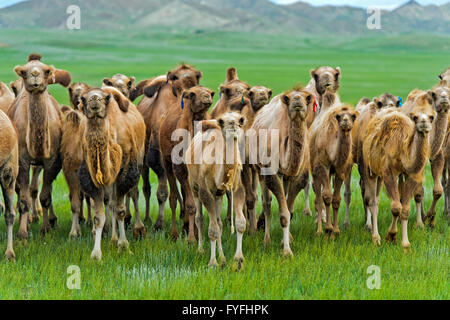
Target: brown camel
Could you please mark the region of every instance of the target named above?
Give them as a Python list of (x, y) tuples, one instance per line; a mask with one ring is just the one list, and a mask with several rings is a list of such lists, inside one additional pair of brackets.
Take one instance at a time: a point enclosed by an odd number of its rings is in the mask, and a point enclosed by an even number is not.
[[(154, 226), (156, 230), (162, 229), (163, 224), (165, 203), (168, 197), (167, 178), (161, 162), (161, 157), (159, 143), (159, 134), (161, 119), (169, 109), (169, 106), (177, 102), (178, 97), (176, 96), (177, 92), (180, 88), (187, 89), (198, 85), (203, 74), (190, 65), (182, 64), (173, 70), (168, 72), (166, 76), (161, 76), (157, 77), (152, 80), (146, 80), (138, 85), (130, 96), (135, 99), (140, 91), (144, 92), (145, 96), (138, 105), (138, 109), (144, 117), (146, 128), (146, 156), (142, 172), (143, 182), (143, 189), (146, 205), (146, 211), (145, 220), (150, 221), (150, 198), (151, 190), (149, 178), (149, 167), (155, 172), (158, 178), (158, 185), (157, 196), (159, 207), (157, 220)], [(177, 195), (178, 201), (182, 204), (181, 195)], [(141, 91), (142, 83), (146, 86)], [(182, 214), (184, 216), (184, 208), (181, 208)]]
[(433, 127), (430, 133), (430, 140), (431, 146), (429, 159), (431, 166), (431, 170), (434, 182), (433, 195), (433, 201), (429, 210), (425, 216), (423, 200), (424, 192), (422, 183), (418, 186), (414, 193), (417, 211), (417, 221), (416, 225), (419, 229), (424, 227), (424, 222), (426, 222), (433, 228), (435, 224), (436, 205), (443, 193), (443, 188), (441, 180), (442, 174), (444, 169), (445, 161), (443, 146), (446, 134), (448, 123), (448, 114), (450, 99), (450, 88), (447, 87), (445, 81), (441, 81), (441, 83), (432, 90), (427, 92), (420, 90), (414, 90), (408, 98), (402, 111), (409, 115), (412, 112), (416, 112), (416, 108), (422, 108), (424, 103), (428, 102), (428, 97), (431, 96), (433, 100), (431, 106), (437, 114), (435, 121), (433, 123)]
[(384, 182), (388, 196), (392, 200), (391, 209), (393, 220), (386, 237), (386, 241), (396, 241), (398, 217), (400, 217), (402, 225), (402, 246), (406, 249), (410, 247), (407, 232), (407, 226), (410, 208), (410, 200), (416, 187), (423, 181), (425, 165), (430, 153), (429, 135), (435, 116), (435, 112), (432, 108), (433, 100), (432, 96), (427, 94), (415, 102), (423, 108), (416, 107), (408, 116), (403, 112), (388, 110), (380, 112), (371, 120), (363, 137), (363, 153), (365, 188), (364, 202), (372, 218), (372, 239), (375, 245), (380, 245), (381, 241), (378, 231), (378, 210), (379, 198), (382, 182)]
[(54, 73), (56, 69), (41, 62), (39, 57), (30, 56), (28, 64), (22, 66), (18, 66), (14, 69), (18, 76), (22, 78), (23, 87), (8, 111), (9, 116), (18, 130), (19, 134), (19, 150), (20, 164), (17, 182), (19, 193), (19, 200), (20, 226), (18, 234), (19, 239), (27, 239), (28, 235), (27, 231), (28, 213), (31, 205), (29, 176), (30, 166), (42, 166), (44, 171), (43, 178), (43, 186), (40, 195), (40, 202), (43, 208), (43, 223), (41, 229), (41, 234), (48, 232), (51, 226), (55, 226), (57, 218), (54, 212), (50, 212), (50, 218), (48, 213), (52, 203), (51, 191), (53, 182), (61, 169), (62, 163), (59, 152), (61, 139), (61, 113), (59, 104), (47, 91), (48, 84), (54, 82), (55, 78)]
[[(120, 249), (128, 249), (129, 245), (126, 238), (124, 222), (125, 215), (124, 196), (139, 183), (139, 169), (142, 165), (145, 151), (145, 124), (141, 115), (133, 104), (116, 89), (110, 87), (102, 89), (92, 89), (82, 96), (81, 101), (82, 110), (85, 116), (81, 119), (80, 130), (82, 134), (82, 143), (84, 160), (78, 172), (82, 190), (93, 199), (94, 207), (94, 223), (95, 245), (91, 255), (92, 259), (101, 260), (102, 255), (101, 248), (101, 239), (102, 231), (105, 221), (105, 213), (103, 209), (104, 198), (108, 199), (108, 206), (113, 217), (111, 242), (116, 242)], [(135, 233), (145, 228), (139, 216), (136, 217)], [(120, 238), (118, 240), (116, 228), (118, 222)]]
[(68, 89), (71, 107), (76, 110), (77, 110), (81, 111), (79, 107), (79, 104), (81, 100), (81, 96), (90, 90), (91, 88), (90, 86), (84, 83), (79, 82), (77, 83), (72, 83), (69, 87)]
[[(378, 112), (389, 108), (393, 110), (401, 106), (401, 102), (400, 98), (389, 93), (385, 93), (380, 96), (376, 97), (371, 100), (367, 98), (362, 98), (356, 107), (356, 109), (360, 114), (356, 120), (352, 132), (352, 150), (353, 164), (357, 164), (358, 169), (360, 176), (360, 183), (361, 193), (364, 201), (364, 191), (365, 189), (363, 176), (364, 172), (363, 158), (362, 153), (362, 138), (369, 122), (375, 115)], [(346, 229), (350, 224), (349, 215), (351, 199), (351, 174), (348, 174), (345, 183), (345, 200), (346, 206), (344, 226)], [(364, 208), (366, 220), (366, 229), (370, 231), (372, 226), (372, 221), (371, 217), (368, 213), (367, 209), (364, 204)], [(349, 169), (351, 172), (351, 167)]]
[(7, 113), (8, 109), (12, 103), (14, 101), (15, 97), (14, 93), (9, 89), (7, 85), (2, 82), (0, 82), (0, 108), (3, 112)]
[(134, 91), (136, 87), (135, 84), (135, 77), (129, 77), (125, 75), (121, 74), (117, 74), (110, 78), (104, 78), (103, 81), (104, 86), (108, 86), (113, 87), (119, 90), (125, 97), (130, 98), (130, 94)]
[(14, 197), (15, 184), (19, 169), (18, 138), (17, 132), (9, 117), (0, 109), (0, 185), (2, 190), (5, 203), (5, 220), (7, 227), (7, 248), (5, 254), (6, 260), (15, 261), (15, 255), (13, 247), (13, 229), (15, 218), (15, 211), (13, 203)]
[[(172, 224), (171, 235), (172, 239), (178, 239), (178, 232), (176, 226), (176, 219), (177, 195), (178, 191), (176, 182), (177, 178), (180, 183), (183, 196), (183, 206), (185, 209), (185, 222), (188, 218), (189, 228), (187, 241), (191, 242), (195, 242), (194, 227), (194, 222), (196, 210), (194, 198), (192, 191), (189, 184), (187, 167), (183, 161), (174, 162), (172, 158), (184, 159), (184, 154), (179, 154), (173, 155), (174, 148), (178, 146), (183, 151), (187, 149), (189, 142), (195, 135), (194, 129), (197, 122), (208, 119), (207, 113), (213, 101), (214, 93), (212, 90), (200, 86), (196, 86), (177, 93), (178, 98), (177, 102), (172, 105), (168, 106), (168, 111), (161, 121), (160, 134), (159, 140), (164, 169), (166, 173), (170, 187), (169, 201), (172, 213)], [(173, 138), (177, 131), (180, 133), (183, 140), (181, 142)]]
[[(261, 109), (257, 114), (252, 127), (259, 141), (258, 152), (250, 150), (253, 154), (259, 153), (258, 166), (263, 177), (260, 181), (262, 185), (263, 201), (265, 220), (265, 237), (264, 241), (266, 245), (270, 243), (270, 191), (274, 194), (278, 201), (280, 220), (283, 231), (283, 256), (293, 256), (290, 247), (290, 229), (291, 209), (288, 204), (291, 197), (295, 198), (300, 190), (296, 184), (298, 177), (308, 175), (309, 165), (309, 141), (306, 120), (308, 108), (314, 104), (314, 97), (310, 92), (298, 89), (293, 90), (277, 96), (268, 104)], [(281, 178), (295, 182), (290, 184), (289, 188), (285, 190)], [(271, 160), (270, 169), (268, 162), (262, 158), (262, 154), (270, 155)], [(288, 202), (285, 198), (288, 193)]]
[[(310, 135), (311, 140), (310, 144), (311, 170), (313, 178), (313, 188), (316, 195), (315, 204), (318, 225), (317, 234), (322, 234), (322, 217), (325, 210), (326, 216), (326, 221), (325, 232), (333, 236), (340, 234), (338, 222), (338, 215), (341, 198), (341, 187), (343, 183), (351, 173), (351, 161), (352, 131), (354, 123), (359, 114), (349, 106), (342, 105), (327, 108), (317, 120), (313, 124), (311, 128)], [(334, 193), (332, 193), (330, 184), (332, 175), (334, 175), (334, 179), (333, 183)], [(331, 221), (330, 206), (332, 204), (333, 212), (333, 222)]]
[(245, 199), (243, 186), (240, 180), (240, 173), (242, 166), (239, 149), (239, 141), (242, 141), (244, 135), (242, 130), (246, 119), (238, 112), (227, 112), (216, 120), (202, 121), (202, 132), (197, 133), (186, 152), (186, 163), (189, 173), (189, 180), (196, 200), (197, 210), (195, 219), (199, 234), (198, 251), (203, 254), (202, 219), (202, 203), (209, 213), (209, 224), (208, 233), (211, 243), (211, 252), (209, 267), (218, 267), (216, 256), (216, 243), (219, 253), (219, 259), (221, 266), (227, 262), (222, 247), (222, 237), (223, 227), (220, 216), (223, 196), (226, 191), (232, 191), (233, 207), (236, 212), (236, 221), (237, 239), (236, 252), (234, 258), (235, 264), (234, 268), (241, 269), (244, 259), (242, 248), (242, 241), (246, 226), (246, 220), (243, 213), (243, 208)]

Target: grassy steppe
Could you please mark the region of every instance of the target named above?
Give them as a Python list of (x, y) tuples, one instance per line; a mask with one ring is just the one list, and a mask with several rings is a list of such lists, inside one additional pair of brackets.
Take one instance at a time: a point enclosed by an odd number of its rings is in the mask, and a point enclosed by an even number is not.
[[(170, 208), (166, 208), (166, 224), (162, 233), (149, 232), (147, 238), (141, 241), (130, 240), (130, 247), (134, 254), (120, 253), (109, 245), (109, 238), (103, 241), (103, 261), (97, 264), (88, 258), (94, 244), (89, 229), (84, 225), (82, 240), (68, 241), (71, 217), (67, 186), (61, 174), (54, 186), (53, 199), (60, 226), (44, 238), (39, 235), (40, 225), (31, 225), (31, 238), (27, 247), (16, 244), (17, 263), (0, 262), (0, 299), (316, 299), (449, 299), (449, 253), (450, 235), (448, 223), (442, 215), (443, 199), (438, 204), (437, 227), (433, 230), (415, 230), (415, 207), (411, 211), (409, 236), (412, 247), (409, 253), (404, 253), (400, 245), (383, 244), (378, 249), (372, 245), (370, 234), (363, 229), (364, 220), (357, 173), (354, 169), (352, 185), (351, 227), (334, 241), (316, 237), (314, 219), (303, 216), (303, 193), (298, 197), (291, 232), (294, 237), (294, 259), (282, 260), (280, 249), (281, 233), (275, 199), (273, 204), (272, 245), (263, 249), (263, 234), (244, 237), (245, 270), (238, 273), (230, 271), (236, 240), (226, 225), (223, 240), (225, 253), (229, 261), (224, 269), (211, 270), (206, 267), (209, 255), (199, 256), (194, 247), (187, 247), (183, 239), (173, 243), (168, 239)], [(320, 65), (340, 66), (343, 71), (341, 90), (342, 100), (354, 104), (363, 96), (373, 97), (387, 91), (405, 98), (413, 88), (431, 88), (437, 81), (437, 75), (449, 66), (450, 38), (421, 35), (341, 39), (323, 38), (299, 38), (253, 34), (210, 33), (192, 34), (183, 33), (171, 34), (157, 30), (132, 31), (115, 33), (23, 30), (2, 30), (0, 37), (0, 81), (8, 82), (16, 78), (12, 70), (15, 65), (23, 64), (30, 52), (42, 52), (45, 62), (70, 71), (74, 80), (100, 86), (102, 78), (118, 73), (133, 75), (139, 80), (167, 72), (182, 60), (203, 70), (203, 85), (215, 89), (223, 82), (227, 66), (237, 66), (240, 78), (254, 85), (259, 84), (272, 88), (278, 94), (298, 82), (307, 84), (310, 69)], [(380, 234), (384, 237), (391, 220), (388, 200), (383, 190), (380, 207)], [(81, 290), (69, 290), (66, 285), (68, 265), (78, 265), (81, 271)], [(366, 268), (376, 264), (381, 270), (381, 289), (368, 290)], [(68, 95), (64, 88), (53, 86), (51, 91), (61, 104), (68, 104)], [(432, 196), (432, 178), (427, 168), (425, 205), (428, 209)], [(6, 229), (3, 221), (0, 225), (0, 243), (3, 251), (6, 246)], [(156, 218), (158, 202), (152, 193), (152, 219)], [(156, 179), (152, 173), (152, 189), (156, 190)], [(341, 222), (345, 212), (341, 205)], [(141, 197), (141, 210), (145, 206)], [(313, 207), (314, 194), (310, 200)]]

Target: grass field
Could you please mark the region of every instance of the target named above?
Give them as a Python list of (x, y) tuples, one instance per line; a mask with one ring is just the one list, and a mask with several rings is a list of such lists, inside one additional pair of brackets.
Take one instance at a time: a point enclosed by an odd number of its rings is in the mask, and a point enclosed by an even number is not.
[[(166, 207), (166, 223), (163, 233), (149, 232), (146, 240), (133, 241), (131, 231), (127, 234), (134, 255), (119, 252), (109, 245), (109, 239), (102, 240), (103, 260), (100, 264), (89, 259), (93, 241), (88, 228), (84, 225), (82, 240), (68, 241), (71, 219), (68, 191), (62, 173), (54, 186), (53, 199), (59, 227), (44, 238), (39, 235), (40, 225), (31, 225), (31, 238), (27, 247), (15, 244), (17, 263), (0, 262), (0, 299), (450, 299), (450, 265), (449, 253), (450, 235), (448, 221), (442, 216), (443, 200), (438, 203), (437, 228), (421, 230), (415, 228), (415, 208), (410, 211), (409, 238), (413, 248), (405, 254), (400, 244), (390, 245), (383, 242), (381, 247), (373, 247), (369, 233), (363, 229), (364, 221), (357, 173), (354, 169), (352, 185), (351, 227), (334, 241), (316, 237), (313, 218), (303, 216), (303, 193), (298, 197), (291, 232), (294, 237), (294, 259), (283, 260), (280, 249), (281, 233), (275, 199), (273, 203), (272, 246), (263, 248), (263, 233), (244, 237), (245, 269), (240, 273), (231, 272), (231, 266), (236, 240), (226, 225), (224, 232), (224, 249), (228, 262), (224, 269), (208, 270), (209, 250), (205, 256), (198, 256), (195, 247), (187, 247), (184, 238), (172, 243), (168, 237), (170, 209)], [(344, 72), (340, 89), (342, 100), (354, 104), (363, 96), (373, 97), (387, 91), (405, 98), (413, 88), (431, 88), (437, 81), (437, 77), (449, 64), (450, 38), (420, 35), (357, 39), (297, 38), (253, 34), (193, 33), (167, 33), (155, 30), (108, 33), (99, 32), (9, 31), (2, 30), (0, 37), (0, 81), (8, 82), (16, 78), (12, 70), (15, 65), (24, 64), (29, 52), (42, 52), (45, 62), (70, 71), (74, 80), (100, 86), (102, 78), (118, 73), (136, 76), (138, 81), (159, 74), (164, 74), (181, 61), (191, 63), (203, 71), (202, 85), (215, 89), (223, 82), (227, 66), (237, 66), (240, 78), (254, 85), (260, 84), (272, 88), (276, 94), (299, 82), (307, 83), (310, 69), (320, 65), (340, 66)], [(391, 220), (389, 202), (383, 190), (381, 198), (379, 222), (381, 237), (385, 235)], [(373, 264), (381, 269), (381, 289), (372, 291), (366, 287), (367, 268)], [(81, 271), (81, 290), (69, 290), (66, 285), (69, 265), (78, 265)], [(68, 104), (67, 90), (54, 86), (51, 91), (61, 104)], [(427, 168), (425, 206), (430, 207), (432, 195), (432, 178)], [(157, 215), (156, 180), (152, 173), (152, 219)], [(6, 229), (3, 221), (0, 225), (0, 248), (6, 248)], [(342, 203), (339, 220), (343, 221), (344, 209)], [(145, 206), (141, 197), (141, 210)]]

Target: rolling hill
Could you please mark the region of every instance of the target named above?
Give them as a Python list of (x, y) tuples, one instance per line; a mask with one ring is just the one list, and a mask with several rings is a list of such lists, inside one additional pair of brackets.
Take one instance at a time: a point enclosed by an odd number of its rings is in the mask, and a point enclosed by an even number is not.
[(66, 27), (67, 14), (65, 9), (70, 5), (78, 5), (81, 10), (82, 29), (133, 29), (161, 27), (171, 30), (187, 29), (199, 32), (212, 30), (217, 31), (254, 32), (276, 34), (324, 34), (359, 35), (367, 33), (429, 33), (450, 34), (450, 3), (440, 6), (433, 5), (423, 6), (412, 0), (392, 11), (382, 11), (381, 16), (382, 30), (370, 31), (366, 26), (368, 15), (366, 10), (347, 6), (326, 6), (316, 7), (300, 1), (290, 5), (278, 5), (266, 0), (126, 0), (29, 0), (0, 10), (0, 28), (16, 29), (41, 28), (62, 29)]

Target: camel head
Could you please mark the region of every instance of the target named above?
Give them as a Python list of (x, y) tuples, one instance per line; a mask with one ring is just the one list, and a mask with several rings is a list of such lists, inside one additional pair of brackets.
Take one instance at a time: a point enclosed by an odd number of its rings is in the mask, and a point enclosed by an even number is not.
[(394, 108), (401, 107), (402, 102), (398, 96), (395, 96), (389, 93), (385, 93), (378, 97), (374, 98), (373, 101), (376, 105), (378, 109), (389, 108)]
[(337, 111), (335, 116), (338, 123), (339, 127), (342, 131), (347, 132), (351, 131), (353, 129), (354, 123), (359, 115), (359, 112), (355, 110), (349, 106), (341, 106)]
[(81, 96), (88, 92), (91, 88), (90, 86), (84, 83), (78, 82), (80, 83), (74, 83), (69, 86), (68, 90), (71, 103), (72, 107), (75, 109), (80, 110), (79, 105), (81, 101)]
[(253, 111), (255, 112), (259, 111), (262, 107), (269, 103), (272, 96), (272, 90), (262, 86), (255, 86), (250, 89), (249, 94)]
[(432, 90), (428, 91), (428, 94), (432, 96), (434, 103), (434, 108), (437, 113), (446, 113), (449, 111), (450, 105), (450, 88), (446, 86), (440, 86)]
[(339, 90), (340, 84), (341, 70), (339, 67), (335, 68), (323, 66), (311, 71), (311, 77), (315, 80), (316, 88), (317, 92), (322, 96), (326, 91), (330, 91), (335, 93)]
[(219, 117), (217, 122), (221, 129), (223, 137), (227, 140), (230, 139), (239, 140), (239, 139), (243, 133), (243, 129), (246, 119), (240, 113), (236, 112), (228, 112)]
[(198, 71), (194, 67), (184, 64), (182, 64), (175, 69), (167, 73), (167, 83), (171, 82), (173, 94), (176, 96), (181, 93), (184, 89), (188, 89), (199, 85), (200, 80), (202, 76), (202, 72)]
[(128, 77), (122, 74), (117, 74), (110, 78), (104, 78), (103, 80), (103, 84), (107, 86), (113, 87), (119, 90), (124, 96), (128, 98), (130, 97), (130, 93), (135, 89), (135, 77)]
[(314, 96), (309, 92), (302, 90), (301, 91), (293, 90), (282, 95), (281, 98), (282, 103), (286, 106), (289, 116), (291, 120), (299, 119), (302, 121), (306, 120), (308, 109), (311, 108), (312, 110), (315, 100)]
[(414, 107), (410, 109), (414, 111), (409, 112), (409, 117), (414, 121), (417, 131), (421, 133), (425, 134), (431, 131), (432, 127), (436, 114), (434, 107), (434, 101), (433, 92), (431, 90), (427, 92), (423, 92), (416, 97), (414, 101)]
[(45, 64), (38, 60), (30, 60), (26, 65), (22, 66), (15, 66), (14, 70), (18, 76), (22, 79), (26, 90), (31, 93), (41, 93), (46, 92), (49, 80), (53, 77), (55, 70), (54, 66), (49, 66)]
[(15, 96), (16, 98), (21, 90), (22, 90), (23, 86), (23, 81), (20, 79), (18, 79), (14, 81), (11, 81), (9, 85), (13, 92)]
[(189, 108), (193, 114), (204, 113), (208, 111), (211, 106), (213, 102), (213, 98), (215, 94), (215, 92), (207, 88), (200, 86), (196, 86), (189, 89), (183, 91), (181, 98), (183, 102), (183, 108)]
[(221, 97), (224, 97), (225, 101), (229, 101), (237, 98), (248, 97), (248, 92), (250, 88), (250, 86), (246, 83), (239, 80), (234, 80), (232, 81), (220, 86), (220, 91)]
[(450, 86), (450, 68), (448, 68), (445, 72), (440, 75), (439, 74), (439, 79), (445, 81), (446, 81), (447, 85)]

